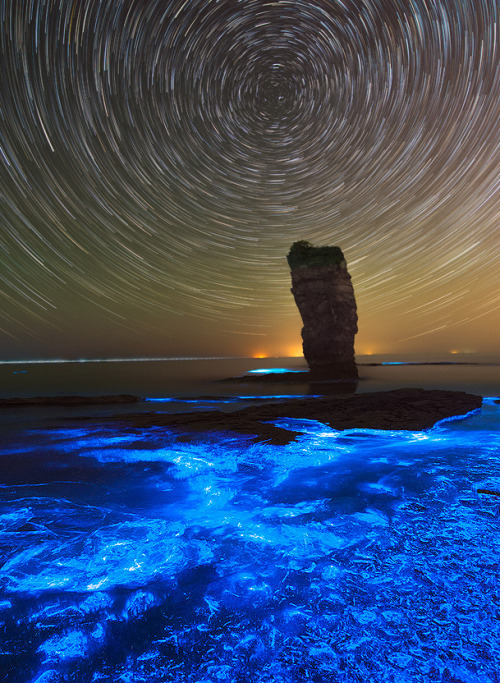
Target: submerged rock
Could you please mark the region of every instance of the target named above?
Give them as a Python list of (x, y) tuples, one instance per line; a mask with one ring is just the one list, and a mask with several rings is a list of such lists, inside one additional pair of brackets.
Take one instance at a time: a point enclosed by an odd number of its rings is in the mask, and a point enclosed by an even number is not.
[(357, 332), (357, 311), (353, 287), (344, 256), (339, 247), (314, 247), (306, 241), (300, 241), (293, 244), (287, 257), (292, 277), (292, 291), (303, 322), (302, 335), (304, 356), (310, 368), (311, 375), (317, 379), (357, 379), (358, 373), (354, 358), (354, 339)]

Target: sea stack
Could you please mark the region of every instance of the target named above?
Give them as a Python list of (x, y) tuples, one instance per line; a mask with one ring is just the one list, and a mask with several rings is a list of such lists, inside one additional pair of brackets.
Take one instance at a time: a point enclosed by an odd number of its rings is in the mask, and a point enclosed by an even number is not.
[(292, 278), (292, 292), (303, 322), (302, 334), (304, 355), (314, 379), (358, 379), (358, 374), (354, 356), (354, 341), (357, 330), (357, 316), (354, 292), (344, 255), (339, 247), (315, 247), (303, 240), (294, 243), (287, 256)]

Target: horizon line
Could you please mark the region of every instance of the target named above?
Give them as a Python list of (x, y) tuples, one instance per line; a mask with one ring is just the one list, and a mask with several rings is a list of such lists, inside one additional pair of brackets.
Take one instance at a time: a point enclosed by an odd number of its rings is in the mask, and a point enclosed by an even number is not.
[(191, 360), (215, 360), (244, 359), (252, 357), (242, 357), (224, 356), (220, 357), (212, 356), (197, 356), (177, 357), (152, 357), (102, 358), (57, 359), (39, 359), (17, 360), (0, 360), (0, 365), (9, 364), (33, 364), (56, 363), (73, 363), (106, 362), (132, 362), (155, 361), (168, 361)]
[[(0, 365), (29, 364), (50, 364), (83, 363), (126, 362), (154, 362), (177, 361), (220, 360), (269, 360), (281, 358), (303, 358), (303, 356), (272, 355), (256, 357), (254, 356), (181, 356), (159, 357), (128, 357), (90, 358), (66, 359), (62, 358), (56, 359), (30, 359), (0, 360)], [(409, 352), (405, 353), (397, 352), (365, 353), (355, 354), (355, 357), (366, 356), (364, 357), (383, 356), (410, 356), (421, 355), (425, 356), (450, 355), (454, 356), (461, 355), (470, 355), (495, 356), (499, 354), (484, 352), (458, 351), (440, 351), (438, 352)]]

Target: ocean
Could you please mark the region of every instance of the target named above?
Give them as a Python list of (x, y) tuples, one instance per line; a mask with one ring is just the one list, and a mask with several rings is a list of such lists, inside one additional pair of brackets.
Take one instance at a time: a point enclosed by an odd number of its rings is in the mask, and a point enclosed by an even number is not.
[[(500, 660), (500, 403), (500, 363), (493, 358), (453, 357), (453, 365), (412, 365), (418, 358), (359, 357), (361, 379), (354, 388), (358, 392), (413, 387), (465, 390), (485, 396), (482, 411), (444, 421), (425, 431), (334, 430), (316, 421), (283, 419), (301, 433), (287, 446), (274, 446), (230, 433), (198, 434), (186, 440), (160, 427), (136, 428), (99, 419), (114, 412), (234, 409), (271, 397), (318, 394), (298, 373), (295, 384), (219, 381), (231, 377), (266, 375), (271, 369), (305, 370), (302, 359), (230, 359), (0, 364), (1, 396), (96, 395), (130, 393), (143, 398), (138, 404), (111, 406), (34, 406), (2, 408), (0, 419), (0, 682), (25, 683), (128, 681), (194, 683), (397, 682), (432, 681), (497, 683)], [(424, 360), (450, 363), (450, 357)]]
[[(74, 361), (41, 361), (26, 363), (0, 363), (0, 398), (15, 396), (45, 396), (76, 394), (94, 395), (127, 393), (147, 397), (221, 395), (225, 393), (252, 393), (253, 389), (243, 385), (222, 384), (219, 380), (242, 376), (251, 371), (281, 368), (307, 370), (303, 357), (255, 359), (251, 358), (165, 359)], [(446, 355), (440, 356), (391, 356), (387, 355), (357, 356), (361, 380), (356, 388), (357, 392), (381, 390), (406, 386), (469, 390), (484, 395), (496, 395), (500, 387), (500, 357), (465, 354)], [(421, 363), (442, 363), (442, 365), (426, 365)], [(297, 392), (296, 387), (291, 387), (290, 393)]]

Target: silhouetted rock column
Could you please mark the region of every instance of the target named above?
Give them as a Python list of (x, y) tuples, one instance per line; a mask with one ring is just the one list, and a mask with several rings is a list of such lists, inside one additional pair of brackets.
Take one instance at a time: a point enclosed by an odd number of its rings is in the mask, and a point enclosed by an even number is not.
[(357, 329), (356, 303), (351, 280), (343, 253), (339, 247), (314, 247), (306, 241), (300, 241), (293, 244), (287, 257), (292, 277), (292, 291), (303, 322), (302, 336), (304, 356), (315, 379), (358, 379), (358, 373), (354, 358), (354, 340)]

